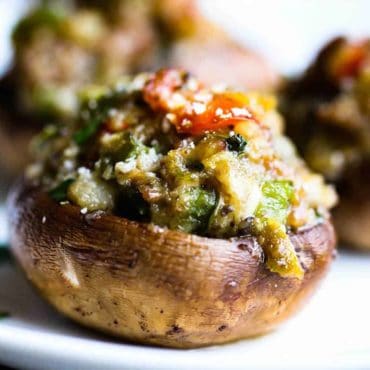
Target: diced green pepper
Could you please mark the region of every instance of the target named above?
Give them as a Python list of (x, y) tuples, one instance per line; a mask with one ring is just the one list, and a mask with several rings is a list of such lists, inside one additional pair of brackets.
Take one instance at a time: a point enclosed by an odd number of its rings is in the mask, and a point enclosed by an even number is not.
[(216, 205), (217, 197), (214, 191), (197, 187), (191, 187), (179, 192), (179, 197), (176, 201), (176, 216), (171, 221), (171, 227), (188, 233), (204, 231), (207, 227), (209, 219)]
[(292, 182), (287, 180), (271, 180), (264, 183), (262, 187), (262, 199), (257, 209), (256, 213), (256, 217), (261, 218), (269, 218), (274, 219), (278, 221), (283, 224), (285, 224), (290, 202), (294, 194), (294, 188)]
[(284, 226), (274, 219), (269, 219), (267, 218), (262, 221), (258, 235), (258, 240), (262, 247), (267, 258), (267, 262), (266, 263), (269, 270), (277, 273), (283, 277), (291, 277), (301, 279), (303, 278), (304, 272), (294, 248), (285, 230)]
[(271, 272), (275, 272), (284, 277), (294, 277), (300, 279), (303, 277), (304, 273), (295, 250), (285, 229), (285, 225), (291, 200), (294, 194), (294, 188), (292, 182), (285, 180), (272, 180), (264, 183), (262, 187), (262, 199), (256, 213), (258, 220), (258, 239), (267, 257), (267, 266)]

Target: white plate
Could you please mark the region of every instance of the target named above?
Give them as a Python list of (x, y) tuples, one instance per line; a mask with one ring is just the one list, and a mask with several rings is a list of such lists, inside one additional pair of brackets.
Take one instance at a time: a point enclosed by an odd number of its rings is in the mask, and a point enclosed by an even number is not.
[(370, 279), (369, 256), (344, 253), (335, 262), (331, 272), (319, 291), (300, 314), (272, 334), (252, 340), (246, 340), (231, 344), (194, 350), (176, 350), (148, 347), (121, 342), (84, 329), (59, 316), (34, 293), (19, 271), (9, 263), (0, 266), (0, 310), (8, 310), (12, 317), (0, 321), (0, 363), (19, 368), (30, 369), (78, 370), (111, 369), (249, 369), (329, 369), (343, 369), (370, 368), (370, 323), (369, 316), (370, 310), (369, 289)]

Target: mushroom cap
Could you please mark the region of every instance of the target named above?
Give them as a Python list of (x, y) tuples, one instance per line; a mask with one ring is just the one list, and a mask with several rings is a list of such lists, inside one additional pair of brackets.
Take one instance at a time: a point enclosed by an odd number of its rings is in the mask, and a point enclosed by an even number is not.
[(149, 224), (144, 224), (100, 212), (83, 215), (78, 207), (69, 204), (61, 206), (39, 188), (28, 184), (22, 180), (13, 189), (8, 200), (11, 244), (13, 253), (29, 279), (46, 299), (62, 313), (80, 323), (131, 341), (178, 348), (191, 348), (232, 341), (262, 334), (271, 330), (295, 312), (312, 292), (327, 270), (335, 247), (335, 234), (329, 220), (289, 235), (305, 271), (303, 280), (282, 277), (266, 269), (262, 248), (254, 237), (248, 236), (229, 239), (213, 239), (165, 229)]

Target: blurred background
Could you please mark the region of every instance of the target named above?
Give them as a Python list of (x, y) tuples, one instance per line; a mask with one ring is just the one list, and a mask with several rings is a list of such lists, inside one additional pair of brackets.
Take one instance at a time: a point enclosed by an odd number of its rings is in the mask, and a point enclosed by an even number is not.
[[(279, 70), (287, 74), (298, 72), (304, 68), (323, 43), (335, 36), (342, 34), (360, 38), (370, 32), (369, 16), (370, 12), (370, 0), (225, 0), (198, 0), (205, 15), (222, 25), (237, 39), (268, 57)], [(36, 1), (30, 0), (0, 0), (1, 25), (0, 30), (0, 74), (4, 71), (11, 62), (11, 43), (9, 38), (12, 27), (17, 20)]]

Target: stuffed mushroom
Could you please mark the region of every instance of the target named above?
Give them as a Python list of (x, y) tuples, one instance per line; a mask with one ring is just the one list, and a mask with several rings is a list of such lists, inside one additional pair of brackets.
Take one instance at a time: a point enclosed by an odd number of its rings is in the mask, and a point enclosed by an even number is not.
[[(161, 66), (166, 67), (181, 67), (199, 74), (208, 82), (219, 82), (221, 73), (228, 84), (239, 84), (250, 88), (265, 89), (272, 88), (278, 81), (277, 75), (262, 58), (235, 42), (222, 30), (204, 19), (197, 7), (195, 1), (139, 0), (115, 0), (109, 1), (82, 1), (53, 3), (36, 8), (17, 25), (13, 34), (15, 53), (14, 67), (0, 84), (0, 106), (7, 116), (5, 120), (0, 116), (0, 139), (7, 142), (17, 139), (8, 132), (22, 132), (23, 137), (27, 131), (38, 130), (51, 119), (58, 120), (72, 120), (78, 109), (78, 92), (88, 84), (109, 83), (122, 74), (135, 73), (139, 71), (156, 69)], [(16, 157), (21, 165), (28, 156), (20, 149), (28, 146), (17, 145), (17, 151), (6, 150), (5, 157)], [(226, 64), (228, 73), (224, 73)]]
[(283, 111), (287, 121), (287, 131), (296, 143), (306, 161), (312, 169), (321, 173), (337, 186), (341, 200), (334, 212), (334, 218), (340, 239), (350, 245), (364, 249), (370, 250), (370, 194), (369, 190), (370, 180), (368, 173), (370, 165), (370, 39), (353, 42), (342, 38), (338, 38), (329, 43), (320, 53), (316, 60), (303, 76), (289, 83), (283, 95)]
[(9, 198), (10, 235), (13, 253), (30, 280), (47, 300), (61, 312), (82, 324), (134, 341), (158, 345), (183, 348), (221, 343), (266, 333), (292, 314), (312, 292), (327, 270), (335, 248), (335, 236), (330, 222), (329, 209), (337, 202), (334, 190), (323, 182), (322, 177), (309, 171), (297, 156), (291, 142), (281, 134), (281, 118), (275, 109), (276, 99), (268, 95), (207, 87), (186, 72), (168, 69), (119, 80), (111, 87), (99, 87), (87, 92), (81, 104), (80, 118), (69, 126), (49, 126), (32, 142), (37, 161), (27, 169), (25, 176), (14, 188)]

